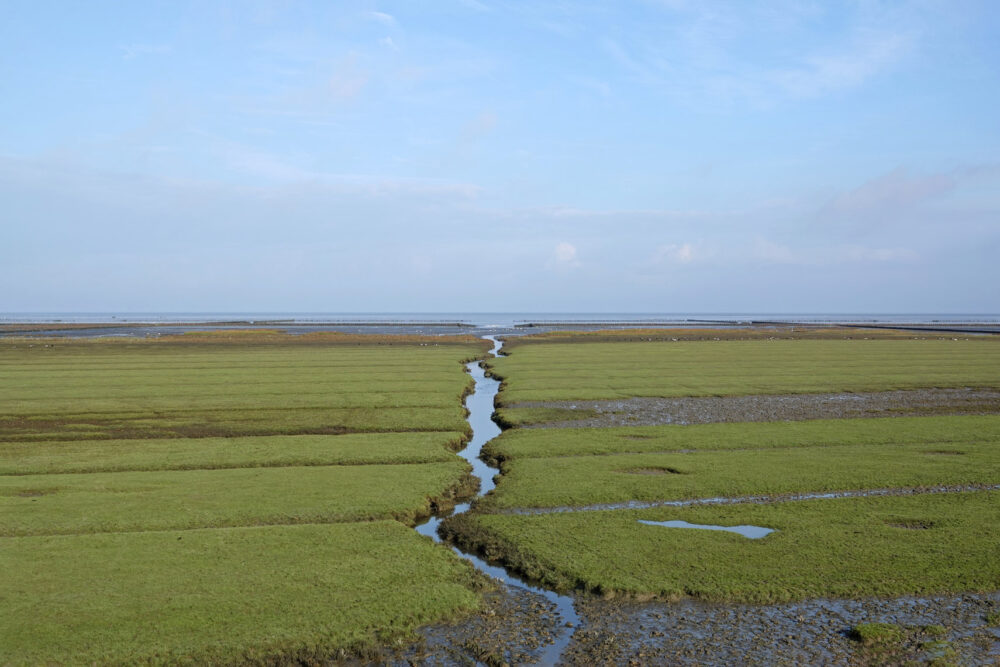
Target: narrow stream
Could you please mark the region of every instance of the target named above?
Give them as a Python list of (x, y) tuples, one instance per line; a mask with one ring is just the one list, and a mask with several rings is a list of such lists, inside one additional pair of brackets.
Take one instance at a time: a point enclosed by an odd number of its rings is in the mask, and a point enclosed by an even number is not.
[[(488, 377), (477, 362), (470, 362), (465, 367), (475, 381), (475, 391), (467, 397), (465, 405), (470, 413), (468, 419), (473, 431), (473, 436), (466, 448), (458, 453), (473, 466), (473, 474), (480, 480), (479, 497), (495, 488), (494, 476), (499, 474), (499, 469), (489, 466), (479, 458), (482, 447), (502, 432), (491, 418), (494, 408), (494, 399), (499, 390), (500, 382)], [(498, 580), (504, 585), (519, 588), (543, 596), (555, 605), (562, 619), (562, 632), (554, 643), (546, 648), (539, 658), (539, 665), (555, 665), (572, 637), (574, 630), (581, 623), (571, 598), (529, 584), (501, 567), (491, 565), (475, 555), (452, 546), (453, 551), (459, 556), (471, 562), (477, 569)], [(469, 511), (470, 503), (464, 503), (456, 506), (452, 512), (433, 517), (415, 527), (417, 532), (441, 543), (437, 529), (444, 518)], [(494, 357), (499, 356), (502, 343), (492, 336), (483, 336), (495, 344), (490, 353)]]

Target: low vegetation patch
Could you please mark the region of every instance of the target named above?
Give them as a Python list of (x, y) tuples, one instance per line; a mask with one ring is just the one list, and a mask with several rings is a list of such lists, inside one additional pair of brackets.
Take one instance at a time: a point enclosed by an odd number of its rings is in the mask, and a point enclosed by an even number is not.
[(416, 627), (462, 614), (477, 607), (476, 589), (488, 584), (469, 565), (395, 521), (358, 524), (286, 526), (43, 537), (5, 538), (0, 553), (0, 594), (5, 610), (0, 616), (0, 661), (6, 664), (318, 664), (355, 655), (377, 660), (379, 645), (409, 638)]
[(954, 339), (954, 334), (937, 334), (930, 332), (907, 332), (895, 330), (811, 326), (757, 326), (752, 327), (700, 328), (689, 327), (677, 328), (633, 328), (586, 331), (553, 331), (520, 336), (508, 336), (505, 341), (505, 350), (541, 343), (654, 342), (709, 341), (714, 342), (722, 340), (752, 341), (770, 341), (788, 339), (800, 340), (804, 339), (821, 340), (886, 339), (895, 340), (919, 338), (924, 339)]
[(660, 452), (683, 450), (718, 450), (847, 445), (924, 444), (926, 453), (957, 455), (965, 453), (961, 448), (927, 447), (941, 443), (960, 443), (982, 441), (1000, 442), (1000, 416), (903, 417), (774, 422), (730, 423), (605, 428), (515, 429), (507, 431), (486, 445), (483, 455), (495, 462), (508, 459), (593, 454)]
[(0, 372), (6, 381), (0, 386), (0, 441), (312, 434), (413, 430), (466, 431), (461, 399), (472, 387), (471, 379), (464, 373), (460, 362), (481, 353), (482, 345), (470, 343), (435, 344), (403, 342), (394, 344), (323, 344), (324, 337), (305, 345), (298, 337), (281, 334), (266, 344), (240, 344), (223, 340), (211, 344), (173, 343), (160, 341), (126, 342), (72, 341), (30, 346), (0, 339)]
[[(607, 596), (671, 599), (690, 597), (716, 601), (766, 603), (818, 597), (846, 598), (998, 590), (1000, 581), (1000, 491), (940, 495), (819, 500), (763, 505), (751, 504), (533, 515), (464, 514), (445, 521), (445, 529), (452, 540), (559, 590), (583, 590)], [(777, 531), (755, 541), (724, 531), (665, 530), (640, 524), (639, 519), (654, 521), (681, 520), (692, 523), (727, 526), (750, 525), (771, 528)], [(900, 530), (887, 525), (899, 516), (923, 516), (934, 524), (929, 530)]]
[(863, 664), (880, 665), (899, 665), (926, 664), (941, 667), (956, 665), (957, 653), (951, 643), (941, 638), (947, 634), (947, 630), (941, 625), (917, 626), (904, 626), (891, 623), (875, 622), (857, 624), (849, 631), (849, 637), (860, 644), (859, 656)]
[(473, 608), (482, 579), (452, 553), (417, 535), (406, 526), (473, 493), (477, 482), (454, 452), (469, 435), (462, 400), (474, 385), (461, 363), (485, 352), (489, 343), (468, 338), (329, 335), (236, 330), (147, 340), (0, 340), (0, 568), (5, 575), (0, 583), (0, 664), (77, 664), (319, 664), (355, 656), (377, 662), (379, 645), (408, 638), (417, 625), (449, 619)]
[(443, 431), (469, 430), (457, 394), (449, 407), (359, 408), (305, 408), (293, 410), (274, 408), (172, 411), (159, 413), (143, 411), (119, 413), (84, 413), (60, 415), (37, 415), (0, 417), (0, 440), (29, 442), (59, 440), (228, 437), (314, 434), (336, 435), (354, 432)]
[(525, 401), (592, 400), (637, 397), (661, 397), (876, 391), (933, 387), (1000, 387), (1000, 337), (986, 337), (963, 340), (771, 340), (683, 342), (603, 342), (559, 343), (541, 342), (517, 345), (507, 356), (489, 361), (493, 372), (504, 379), (503, 405)]
[(176, 439), (135, 439), (0, 443), (0, 475), (201, 469), (322, 465), (343, 465), (446, 462), (454, 460), (454, 451), (462, 446), (464, 434), (457, 432), (403, 432), (399, 433), (351, 434), (335, 436), (315, 435)]
[(506, 408), (500, 408), (496, 411), (494, 419), (502, 428), (515, 428), (521, 426), (530, 426), (540, 424), (549, 424), (562, 421), (572, 421), (594, 417), (598, 414), (596, 410), (588, 409), (576, 409), (553, 407), (519, 407), (514, 409)]
[[(503, 482), (478, 504), (486, 511), (514, 508), (577, 506), (631, 501), (649, 501), (838, 491), (842, 490), (1000, 484), (1000, 436), (995, 441), (960, 445), (966, 456), (947, 457), (925, 454), (922, 445), (848, 445), (740, 450), (696, 451), (688, 453), (654, 453), (512, 459), (502, 463)], [(629, 472), (647, 469), (672, 470), (674, 475), (636, 475)]]
[(852, 638), (868, 646), (879, 645), (897, 644), (901, 642), (903, 638), (903, 631), (901, 627), (895, 624), (874, 622), (858, 624), (852, 628), (850, 634)]
[[(406, 465), (321, 466), (12, 476), (0, 477), (0, 536), (12, 536), (153, 530), (227, 526), (340, 522), (395, 518), (409, 524), (431, 513), (432, 504), (447, 505), (474, 492), (476, 481), (468, 475), (468, 464), (457, 457), (448, 462)], [(50, 489), (44, 495), (38, 489)]]

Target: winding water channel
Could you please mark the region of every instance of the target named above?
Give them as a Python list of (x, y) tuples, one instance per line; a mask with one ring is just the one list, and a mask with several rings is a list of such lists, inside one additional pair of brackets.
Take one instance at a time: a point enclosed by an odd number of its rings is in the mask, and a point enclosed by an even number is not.
[[(465, 405), (469, 412), (468, 420), (473, 432), (471, 441), (459, 454), (473, 466), (473, 474), (481, 481), (477, 497), (484, 495), (495, 487), (494, 476), (499, 474), (499, 469), (489, 466), (479, 458), (482, 447), (502, 432), (491, 418), (494, 408), (494, 399), (499, 390), (500, 382), (487, 376), (478, 361), (467, 363), (466, 368), (475, 381), (475, 391), (467, 397)], [(519, 588), (543, 596), (555, 605), (562, 620), (562, 631), (554, 643), (547, 647), (539, 658), (539, 664), (552, 665), (556, 663), (571, 640), (574, 630), (581, 623), (572, 598), (530, 584), (499, 566), (492, 565), (475, 555), (452, 546), (453, 551), (459, 556), (473, 564), (476, 568), (507, 586)], [(456, 506), (452, 512), (439, 514), (416, 526), (417, 532), (441, 544), (438, 528), (444, 518), (469, 511), (471, 503), (464, 503)], [(499, 356), (502, 345), (494, 336), (483, 336), (494, 343), (490, 356)]]

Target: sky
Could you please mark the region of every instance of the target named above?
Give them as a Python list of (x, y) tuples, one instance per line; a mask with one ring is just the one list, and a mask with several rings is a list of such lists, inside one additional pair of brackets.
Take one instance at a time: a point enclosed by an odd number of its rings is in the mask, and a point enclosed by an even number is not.
[(143, 2), (3, 0), (0, 4), (0, 312), (568, 312), (999, 313), (1000, 291), (1000, 4), (992, 0), (774, 0), (510, 1), (490, 0)]

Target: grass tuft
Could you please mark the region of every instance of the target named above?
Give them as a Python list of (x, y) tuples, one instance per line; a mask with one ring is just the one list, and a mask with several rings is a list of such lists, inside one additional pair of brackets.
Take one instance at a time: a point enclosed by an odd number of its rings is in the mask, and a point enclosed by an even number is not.
[(902, 642), (904, 634), (902, 628), (896, 624), (873, 622), (859, 624), (853, 627), (850, 632), (851, 638), (867, 646), (886, 646), (898, 644)]

